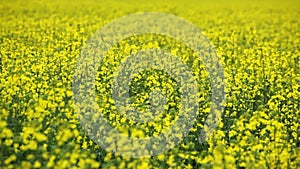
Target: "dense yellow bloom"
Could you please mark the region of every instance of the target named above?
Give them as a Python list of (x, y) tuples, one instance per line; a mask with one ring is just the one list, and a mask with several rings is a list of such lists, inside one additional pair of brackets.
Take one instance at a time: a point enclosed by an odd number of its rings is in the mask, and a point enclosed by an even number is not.
[[(299, 1), (291, 0), (285, 2), (268, 0), (239, 2), (235, 0), (230, 2), (190, 1), (152, 1), (133, 4), (126, 1), (84, 1), (76, 0), (71, 3), (67, 1), (52, 2), (44, 0), (40, 2), (30, 0), (25, 2), (21, 1), (0, 1), (0, 8), (0, 168), (154, 168), (235, 168), (239, 167), (252, 168), (300, 168), (300, 134), (299, 130), (300, 120), (300, 64)], [(112, 87), (111, 82), (120, 63), (127, 56), (144, 49), (161, 48), (177, 56), (190, 67), (199, 87), (199, 111), (196, 123), (185, 138), (171, 150), (150, 158), (135, 158), (123, 157), (105, 151), (86, 134), (75, 112), (72, 88), (74, 67), (78, 57), (90, 36), (103, 26), (117, 18), (133, 13), (147, 11), (160, 11), (180, 16), (199, 27), (215, 47), (217, 53), (225, 69), (226, 93), (225, 109), (220, 123), (209, 139), (199, 144), (202, 129), (207, 132), (209, 128), (204, 123), (211, 110), (211, 95), (210, 76), (202, 60), (183, 43), (169, 37), (154, 34), (138, 35), (123, 40), (111, 48), (103, 59), (95, 78), (96, 100), (99, 107), (99, 114), (95, 114), (91, 120), (96, 122), (98, 116), (103, 116), (109, 124), (125, 136), (140, 138), (156, 136), (165, 131), (178, 120), (178, 110), (182, 107), (180, 93), (182, 92), (174, 79), (162, 70), (147, 70), (134, 75), (130, 85), (130, 99), (132, 107), (148, 116), (152, 116), (150, 100), (152, 91), (161, 91), (166, 97), (166, 103), (157, 113), (154, 122), (139, 123), (127, 118), (116, 109), (115, 101), (111, 96)], [(122, 145), (123, 150), (130, 149), (129, 145)], [(114, 142), (113, 138), (102, 138)], [(80, 86), (80, 91), (86, 86)]]

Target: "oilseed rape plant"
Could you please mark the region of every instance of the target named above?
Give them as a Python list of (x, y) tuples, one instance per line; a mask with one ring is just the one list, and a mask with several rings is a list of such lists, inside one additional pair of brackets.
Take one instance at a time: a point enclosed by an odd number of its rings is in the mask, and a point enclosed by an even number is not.
[[(172, 15), (151, 12), (126, 16), (105, 26), (90, 39), (86, 45), (77, 61), (76, 68), (73, 78), (73, 87), (76, 109), (79, 114), (79, 118), (84, 128), (91, 138), (105, 149), (124, 156), (135, 157), (153, 156), (172, 148), (180, 142), (183, 136), (189, 131), (196, 119), (198, 113), (199, 105), (198, 97), (202, 97), (203, 93), (198, 91), (197, 87), (201, 82), (197, 83), (192, 73), (187, 65), (180, 60), (188, 60), (185, 62), (201, 64), (200, 59), (203, 60), (204, 64), (207, 68), (211, 79), (211, 97), (212, 103), (210, 107), (212, 108), (204, 126), (200, 137), (205, 140), (206, 136), (215, 128), (220, 120), (221, 113), (223, 109), (220, 102), (224, 101), (224, 87), (223, 68), (215, 53), (207, 40), (196, 27), (185, 21)], [(164, 70), (172, 78), (173, 83), (178, 84), (177, 99), (181, 102), (174, 102), (166, 97), (167, 101), (159, 99), (163, 97), (164, 93), (159, 93), (160, 86), (163, 88), (169, 84), (161, 83), (162, 75), (153, 81), (149, 79), (145, 79), (152, 87), (156, 85), (156, 89), (148, 89), (152, 95), (150, 102), (150, 110), (142, 111), (135, 110), (131, 105), (131, 100), (132, 96), (139, 96), (141, 91), (129, 94), (129, 85), (136, 74), (148, 69), (154, 70)], [(157, 121), (150, 115), (160, 113), (171, 115), (174, 122), (166, 131), (162, 132), (157, 136), (137, 139), (122, 135), (103, 120), (101, 116), (105, 114), (103, 110), (97, 119), (98, 108), (106, 107), (105, 105), (114, 103), (114, 106), (110, 106), (108, 114), (120, 114), (119, 117), (131, 120), (129, 123), (137, 122), (138, 128), (146, 128), (138, 124), (148, 124), (148, 122)], [(141, 46), (141, 49), (135, 47), (139, 50), (132, 54), (125, 59), (121, 58), (124, 54), (118, 52), (118, 55), (114, 55), (105, 61), (106, 70), (110, 69), (115, 75), (107, 73), (105, 75), (107, 80), (105, 89), (112, 92), (112, 100), (109, 96), (109, 92), (99, 94), (100, 99), (97, 105), (95, 101), (95, 83), (93, 83), (96, 73), (97, 67), (102, 61), (109, 49), (123, 39), (130, 37), (136, 36), (147, 33), (151, 33), (150, 35), (138, 38), (137, 42), (132, 38), (130, 40), (130, 46), (126, 46), (124, 50), (131, 51), (130, 47), (137, 43)], [(184, 45), (173, 42), (171, 38), (183, 41), (197, 53), (181, 53), (182, 59), (173, 54), (177, 51), (185, 51), (179, 48)], [(153, 33), (170, 37), (160, 40), (159, 36), (152, 36)], [(143, 99), (138, 99), (137, 102), (145, 103), (145, 99), (150, 97), (146, 95)], [(163, 113), (163, 110), (157, 110), (158, 107), (169, 109)], [(140, 88), (138, 84), (130, 84), (135, 88)], [(161, 48), (166, 46), (170, 46), (169, 51)], [(122, 60), (120, 64), (114, 68), (119, 61), (113, 62), (117, 60)], [(99, 90), (105, 87), (98, 84)], [(150, 41), (156, 40), (156, 46)], [(134, 132), (128, 130), (128, 133), (136, 133), (136, 129)], [(163, 115), (156, 118), (161, 120)], [(173, 118), (177, 112), (177, 118)], [(105, 72), (104, 70), (100, 68), (101, 72)], [(171, 91), (168, 88), (164, 91)], [(142, 73), (140, 76), (146, 77)], [(100, 83), (102, 83), (100, 74)], [(111, 100), (106, 103), (105, 100)], [(115, 77), (113, 81), (111, 77)], [(142, 109), (146, 109), (145, 105)], [(118, 112), (111, 113), (116, 110)], [(198, 72), (199, 75), (203, 73)]]
[[(300, 168), (300, 162), (300, 31), (300, 5), (298, 1), (214, 1), (135, 1), (131, 0), (121, 1), (66, 1), (8, 1), (2, 0), (0, 5), (0, 168)], [(195, 33), (176, 20), (166, 20), (156, 25), (165, 17), (147, 18), (137, 23), (123, 22), (123, 27), (111, 27), (117, 31), (107, 31), (99, 37), (100, 32), (120, 19), (132, 16), (140, 16), (147, 13), (171, 16), (200, 30), (199, 36), (189, 39), (186, 33)], [(144, 28), (147, 23), (152, 25), (146, 33), (144, 29), (129, 30), (134, 27)], [(121, 30), (128, 30), (130, 36), (122, 38)], [(193, 48), (193, 42), (201, 42), (203, 48)], [(207, 41), (198, 41), (204, 36)], [(110, 37), (118, 41), (107, 41)], [(160, 33), (154, 32), (159, 27)], [(131, 23), (131, 27), (125, 25)]]

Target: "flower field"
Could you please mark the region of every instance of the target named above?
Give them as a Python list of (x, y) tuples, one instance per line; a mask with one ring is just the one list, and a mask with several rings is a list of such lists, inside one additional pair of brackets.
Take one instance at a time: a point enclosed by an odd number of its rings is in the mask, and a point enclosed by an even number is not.
[[(135, 1), (131, 0), (95, 1), (66, 0), (42, 1), (0, 0), (0, 168), (110, 168), (263, 168), (300, 168), (300, 9), (300, 3), (295, 0), (285, 1), (223, 1), (161, 1), (156, 0), (149, 2), (145, 0)], [(143, 49), (160, 48), (178, 56), (192, 71), (198, 86), (199, 108), (195, 122), (187, 135), (176, 145), (160, 154), (151, 157), (135, 158), (115, 154), (106, 150), (89, 137), (81, 123), (75, 110), (73, 85), (74, 73), (77, 59), (90, 37), (103, 26), (121, 17), (136, 13), (151, 11), (172, 14), (182, 18), (197, 26), (212, 44), (224, 68), (226, 100), (220, 122), (207, 140), (201, 141), (199, 136), (210, 111), (212, 89), (210, 85), (210, 77), (203, 62), (194, 55), (193, 51), (181, 42), (165, 36), (152, 34), (134, 36), (123, 40), (111, 48), (97, 70), (95, 81), (96, 100), (102, 115), (110, 125), (122, 133), (131, 137), (142, 138), (156, 136), (171, 127), (178, 118), (177, 112), (181, 109), (180, 96), (182, 92), (173, 77), (159, 69), (148, 69), (135, 75), (129, 86), (129, 96), (133, 107), (147, 116), (152, 116), (149, 107), (153, 92), (160, 91), (165, 95), (164, 104), (160, 106), (158, 116), (155, 121), (140, 123), (127, 118), (118, 112), (111, 94), (114, 75), (120, 62), (129, 55)]]

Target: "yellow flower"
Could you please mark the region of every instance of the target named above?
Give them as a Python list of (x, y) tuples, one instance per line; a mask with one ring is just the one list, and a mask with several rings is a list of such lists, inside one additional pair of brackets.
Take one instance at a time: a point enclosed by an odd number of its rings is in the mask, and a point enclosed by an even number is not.
[(41, 168), (41, 163), (39, 161), (35, 161), (33, 165), (34, 168)]
[(4, 164), (8, 165), (9, 164), (17, 159), (16, 155), (12, 155), (10, 156), (6, 159), (4, 160)]

